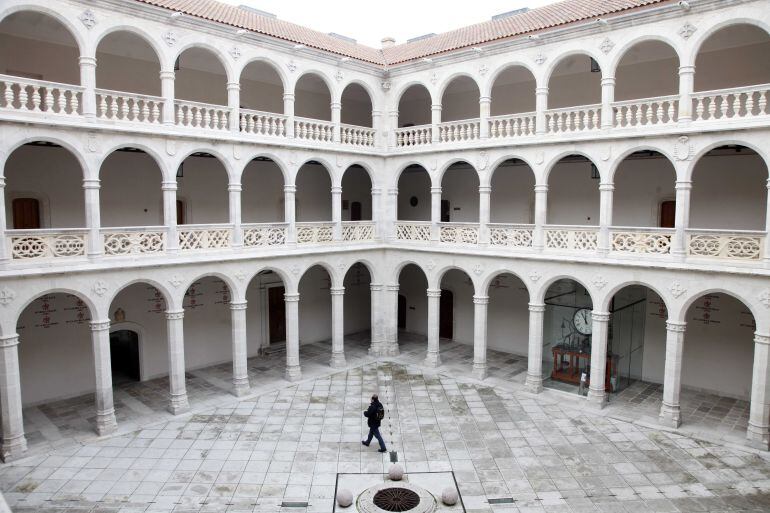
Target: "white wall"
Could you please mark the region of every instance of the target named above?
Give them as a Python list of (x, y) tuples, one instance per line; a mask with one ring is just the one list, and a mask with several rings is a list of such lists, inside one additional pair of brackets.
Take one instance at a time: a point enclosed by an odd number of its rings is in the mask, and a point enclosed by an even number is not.
[[(431, 217), (431, 180), (426, 170), (404, 170), (399, 178), (398, 187), (398, 197), (397, 199), (398, 207), (397, 219), (402, 220), (430, 221)], [(418, 199), (418, 203), (415, 207), (410, 204), (410, 198), (414, 196)]]
[(547, 224), (590, 225), (595, 226), (599, 224), (599, 211), (600, 203), (599, 180), (591, 178), (591, 164), (587, 162), (563, 162), (558, 164), (552, 169), (548, 179), (548, 197)]
[(118, 151), (109, 156), (103, 164), (100, 173), (100, 204), (101, 224), (106, 227), (129, 226), (154, 226), (163, 225), (163, 204), (161, 184), (162, 180), (161, 172), (154, 159), (145, 153)]
[(300, 168), (296, 180), (296, 221), (332, 221), (332, 205), (331, 180), (328, 172), (324, 166), (317, 164), (305, 164)]
[(361, 264), (355, 264), (348, 272), (343, 280), (343, 284), (345, 288), (344, 303), (344, 334), (350, 334), (368, 330), (371, 328), (371, 295), (370, 286), (371, 280), (370, 275), (366, 267)]
[(351, 212), (350, 205), (354, 202), (360, 202), (362, 208), (361, 212), (362, 216), (362, 220), (372, 220), (372, 203), (371, 194), (372, 184), (368, 174), (363, 168), (353, 168), (347, 170), (343, 176), (342, 181), (342, 201), (349, 201), (348, 209), (342, 209), (342, 221), (350, 220)]
[(284, 218), (284, 185), (283, 176), (277, 165), (272, 162), (253, 160), (245, 168), (241, 179), (242, 185), (241, 207), (242, 211), (242, 223), (248, 223), (282, 222)]
[(501, 166), (494, 170), (491, 182), (490, 213), (490, 220), (494, 223), (534, 223), (534, 192), (535, 178), (531, 169), (524, 164), (508, 167)]
[(462, 163), (450, 168), (444, 173), (442, 180), (442, 199), (450, 202), (450, 222), (479, 222), (479, 199), (478, 188), (479, 184), (478, 173), (472, 168)]
[(331, 281), (326, 271), (321, 266), (314, 266), (303, 275), (299, 284), (299, 292), (300, 296), (299, 309), (300, 326), (299, 333), (300, 344), (329, 340), (331, 336), (331, 298), (330, 291)]
[(427, 336), (427, 280), (423, 272), (416, 265), (407, 265), (402, 270), (399, 277), (399, 295), (403, 295), (406, 299), (406, 331), (422, 335)]
[(474, 293), (473, 286), (468, 276), (463, 272), (456, 269), (451, 269), (442, 278), (441, 285), (441, 289), (450, 290), (453, 294), (453, 303), (454, 307), (453, 322), (453, 340), (457, 342), (473, 345), (474, 318), (473, 297)]
[(183, 178), (177, 178), (177, 199), (183, 201), (185, 206), (185, 224), (229, 223), (228, 200), (228, 180), (227, 173), (224, 167), (216, 158), (190, 156), (183, 162)]
[(676, 175), (672, 164), (665, 158), (638, 160), (626, 160), (617, 169), (614, 180), (615, 189), (613, 195), (613, 218), (612, 225), (617, 226), (631, 226), (654, 227), (659, 226), (660, 203), (664, 201), (675, 200), (675, 187)]
[[(489, 297), (487, 331), (487, 344), (489, 349), (520, 355), (528, 355), (528, 329), (529, 315), (528, 308), (529, 296), (525, 286), (519, 278), (509, 274), (502, 274), (493, 280), (488, 292)], [(468, 308), (463, 304), (460, 308)]]

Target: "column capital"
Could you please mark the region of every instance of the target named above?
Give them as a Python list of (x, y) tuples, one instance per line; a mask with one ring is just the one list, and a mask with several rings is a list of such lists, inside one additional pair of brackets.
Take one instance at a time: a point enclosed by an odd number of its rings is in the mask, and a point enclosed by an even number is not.
[(340, 186), (332, 186), (331, 189), (331, 193), (334, 194), (341, 194), (342, 192), (342, 187)]
[(8, 348), (16, 346), (19, 344), (19, 338), (18, 334), (14, 333), (8, 335), (0, 336), (0, 348)]
[(546, 305), (543, 303), (529, 303), (528, 305), (528, 309), (530, 312), (537, 313), (541, 313), (545, 311)]
[(600, 183), (599, 186), (599, 190), (605, 192), (611, 192), (615, 190), (615, 188), (614, 184), (610, 182), (611, 183)]
[(695, 72), (695, 66), (693, 65), (684, 65), (679, 67), (679, 73), (680, 75), (689, 74), (694, 74)]
[(548, 184), (535, 184), (534, 189), (535, 193), (547, 193), (549, 188)]
[(299, 302), (300, 298), (300, 294), (298, 293), (290, 293), (292, 294), (286, 293), (285, 292), (284, 297), (285, 302)]
[(439, 289), (426, 289), (426, 291), (427, 297), (432, 298), (430, 297), (436, 298), (440, 298), (441, 294), (441, 290)]
[(165, 315), (167, 320), (182, 320), (184, 317), (184, 313), (185, 313), (184, 309), (179, 309), (181, 310), (166, 310)]
[(375, 109), (374, 108), (371, 112), (372, 117), (378, 117), (382, 115), (382, 111)]
[(610, 319), (611, 315), (609, 312), (593, 311), (591, 313), (592, 319), (593, 321), (603, 323), (608, 323)]
[(398, 292), (399, 290), (399, 284), (388, 284), (385, 286), (385, 290), (389, 292)]
[(176, 181), (162, 181), (161, 186), (162, 190), (165, 191), (176, 191), (178, 190), (178, 186)]
[(536, 87), (536, 95), (548, 95), (549, 91), (549, 89), (546, 85), (545, 87)]
[(684, 333), (686, 329), (686, 322), (666, 321), (666, 330), (672, 332), (680, 333)]
[(284, 185), (283, 189), (284, 191), (284, 193), (291, 194), (295, 194), (297, 189), (296, 185)]
[(603, 77), (601, 80), (601, 85), (604, 86), (613, 86), (617, 83), (615, 77), (611, 77), (607, 76), (608, 77)]
[(283, 94), (283, 100), (286, 101), (294, 101), (295, 99), (295, 94), (293, 93), (288, 93), (288, 92)]
[(770, 334), (766, 334), (756, 333), (755, 332), (754, 339), (755, 344), (770, 346)]
[(226, 86), (226, 87), (228, 91), (232, 90), (236, 90), (240, 91), (241, 87), (239, 82), (228, 82)]
[(100, 180), (97, 178), (87, 178), (89, 179), (84, 179), (82, 183), (83, 189), (100, 189)]
[(434, 111), (441, 111), (442, 109), (442, 104), (432, 104), (431, 106), (431, 110)]
[(334, 296), (334, 295), (339, 296), (343, 296), (345, 292), (345, 287), (333, 287), (331, 288), (330, 289), (330, 294)]
[(370, 291), (380, 291), (383, 289), (383, 285), (382, 284), (372, 283), (370, 285)]
[(378, 187), (372, 187), (370, 192), (372, 196), (382, 194), (382, 189)]
[(473, 298), (473, 303), (479, 305), (487, 305), (489, 301), (489, 296), (480, 296), (474, 295)]
[(95, 57), (90, 56), (86, 56), (80, 55), (78, 61), (81, 66), (89, 66), (96, 67), (97, 61)]
[(230, 310), (246, 310), (247, 308), (247, 301), (243, 300), (245, 301), (231, 301), (229, 305)]
[(480, 96), (479, 98), (479, 102), (480, 104), (487, 103), (491, 103), (491, 96)]
[(95, 331), (108, 331), (111, 325), (111, 321), (108, 319), (106, 320), (93, 320), (89, 321), (89, 325), (92, 332)]
[(398, 188), (390, 188), (387, 190), (387, 194), (391, 196), (398, 196)]
[(679, 180), (675, 182), (675, 189), (678, 190), (688, 190), (692, 189), (692, 181), (685, 180), (679, 181)]
[(171, 70), (162, 70), (159, 72), (159, 76), (161, 80), (175, 80), (175, 72)]
[(431, 194), (441, 194), (442, 192), (442, 187), (440, 186), (437, 187), (433, 186), (429, 188), (431, 189), (430, 190)]
[(341, 108), (341, 102), (332, 101), (330, 104), (331, 109), (334, 110), (340, 110)]
[(388, 115), (392, 118), (397, 118), (399, 114), (399, 111), (397, 110), (392, 110), (388, 112)]
[(489, 186), (485, 185), (486, 186), (479, 186), (479, 189), (478, 187), (479, 194), (491, 194), (492, 188), (493, 187)]
[(228, 191), (231, 192), (242, 192), (243, 187), (241, 183), (229, 183), (228, 186)]

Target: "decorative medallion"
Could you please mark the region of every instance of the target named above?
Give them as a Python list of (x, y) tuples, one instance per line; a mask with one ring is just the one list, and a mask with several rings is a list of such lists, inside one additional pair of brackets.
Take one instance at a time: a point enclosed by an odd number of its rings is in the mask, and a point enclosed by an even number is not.
[(301, 270), (298, 264), (293, 264), (290, 270), (292, 274), (296, 275), (295, 276), (299, 274)]
[(597, 289), (600, 290), (604, 288), (607, 284), (608, 283), (606, 279), (601, 275), (597, 275), (593, 278), (592, 282)]
[(237, 47), (232, 47), (229, 51), (230, 54), (234, 60), (238, 60), (241, 56), (241, 50)]
[(482, 151), (479, 153), (478, 164), (478, 169), (481, 170), (485, 170), (488, 164), (489, 159), (489, 155), (486, 151)]
[(98, 280), (93, 284), (92, 289), (92, 291), (96, 294), (101, 297), (102, 296), (106, 293), (107, 289), (107, 284), (102, 280)]
[(428, 271), (432, 271), (436, 266), (436, 262), (432, 259), (430, 259), (426, 264), (426, 269), (427, 267)]
[(436, 84), (438, 80), (438, 76), (436, 72), (433, 72), (430, 77), (430, 82), (435, 85)]
[(535, 163), (539, 165), (544, 163), (545, 156), (543, 151), (538, 151), (535, 156)]
[(685, 40), (689, 39), (697, 30), (697, 27), (687, 22), (678, 30), (678, 34)]
[(241, 146), (238, 144), (234, 144), (233, 147), (233, 157), (236, 161), (241, 159)]
[(473, 272), (477, 275), (481, 275), (484, 271), (484, 266), (480, 264), (476, 264), (474, 267)]
[(543, 276), (540, 272), (536, 271), (532, 271), (528, 275), (531, 281), (535, 282), (539, 281), (542, 277)]
[(486, 75), (489, 70), (489, 69), (486, 64), (481, 64), (478, 71), (480, 72), (478, 73), (482, 76)]
[(162, 36), (167, 45), (171, 47), (175, 45), (177, 41), (177, 35), (176, 33), (172, 31), (168, 31)]
[(86, 147), (88, 151), (92, 153), (96, 153), (98, 149), (96, 133), (90, 132), (87, 135), (86, 143)]
[(290, 60), (287, 64), (287, 69), (288, 67), (289, 71), (293, 73), (294, 72), (297, 70), (297, 64), (292, 60)]
[(3, 287), (0, 291), (0, 303), (3, 307), (7, 307), (11, 303), (13, 302), (16, 296), (15, 291), (7, 287)]
[(671, 283), (669, 289), (674, 297), (678, 299), (678, 298), (684, 294), (687, 290), (679, 281), (675, 280), (675, 281)]
[(182, 278), (177, 274), (173, 274), (169, 280), (169, 282), (173, 287), (177, 288), (181, 285), (182, 281)]
[(674, 153), (676, 158), (681, 161), (685, 161), (689, 160), (693, 157), (694, 153), (694, 148), (688, 136), (680, 136), (675, 144)]
[(89, 29), (89, 30), (93, 28), (97, 23), (94, 12), (90, 9), (86, 9), (86, 10), (82, 12), (79, 18), (83, 25)]
[(381, 86), (382, 90), (386, 92), (390, 90), (392, 86), (392, 85), (390, 81), (383, 81), (382, 83), (381, 81)]
[(436, 159), (432, 159), (429, 164), (432, 171), (437, 169), (437, 161)]
[(295, 151), (291, 151), (289, 156), (289, 160), (291, 164), (296, 164), (297, 162), (297, 156)]
[(237, 280), (241, 282), (243, 282), (246, 278), (246, 273), (241, 269), (239, 269), (234, 275)]
[(335, 79), (339, 82), (340, 82), (344, 79), (344, 75), (341, 70), (338, 70), (336, 74), (335, 75)]
[(340, 260), (341, 261), (338, 261), (336, 266), (338, 270), (340, 273), (344, 272), (346, 268), (346, 264), (344, 261)]
[(543, 53), (539, 53), (534, 59), (534, 60), (538, 65), (542, 65), (547, 59), (547, 58)]
[(605, 38), (600, 45), (600, 49), (601, 49), (603, 53), (607, 54), (614, 48), (615, 44), (611, 39), (607, 38)]
[(174, 156), (176, 153), (176, 144), (175, 139), (171, 138), (167, 138), (166, 141), (166, 153), (170, 156)]
[(765, 308), (770, 308), (770, 289), (766, 289), (759, 295), (759, 299)]

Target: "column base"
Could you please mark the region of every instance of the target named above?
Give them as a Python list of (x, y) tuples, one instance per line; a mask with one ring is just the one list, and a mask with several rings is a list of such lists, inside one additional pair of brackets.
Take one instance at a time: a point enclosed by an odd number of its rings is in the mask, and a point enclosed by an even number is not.
[(97, 412), (96, 423), (96, 431), (99, 436), (106, 436), (114, 433), (117, 429), (117, 424), (114, 409), (110, 409), (109, 411), (101, 412)]
[(659, 423), (667, 427), (676, 428), (680, 427), (681, 423), (681, 411), (679, 405), (670, 405), (664, 402), (661, 406), (661, 410), (659, 416)]
[(237, 397), (241, 397), (247, 395), (250, 391), (250, 386), (248, 378), (235, 378), (233, 381), (233, 394)]
[(383, 342), (378, 342), (372, 341), (368, 353), (369, 355), (375, 357), (380, 357), (385, 355), (384, 344)]
[(299, 381), (301, 378), (301, 367), (298, 365), (291, 366), (286, 366), (285, 377), (288, 381), (293, 382)]
[(330, 363), (330, 367), (338, 369), (343, 368), (347, 366), (347, 364), (344, 352), (337, 353), (332, 353), (332, 355)]
[(528, 374), (526, 378), (525, 385), (525, 389), (529, 392), (535, 394), (540, 394), (543, 390), (542, 377)]
[(472, 374), (475, 379), (482, 380), (486, 379), (488, 375), (488, 369), (486, 363), (474, 363), (473, 366)]
[(605, 407), (607, 402), (607, 393), (603, 390), (596, 390), (589, 388), (587, 398), (588, 403), (600, 409)]
[(389, 342), (384, 346), (385, 354), (382, 356), (394, 357), (399, 356), (400, 352), (398, 342)]
[(770, 450), (770, 426), (758, 426), (749, 422), (747, 430), (747, 445), (751, 446), (751, 447), (765, 451)]
[(441, 360), (439, 352), (428, 352), (425, 359), (423, 363), (424, 366), (434, 368), (441, 366)]
[(27, 443), (25, 435), (23, 433), (12, 437), (4, 438), (0, 447), (0, 456), (2, 456), (2, 460), (6, 463), (22, 458), (27, 450)]
[(168, 407), (168, 411), (174, 415), (177, 415), (188, 412), (190, 408), (186, 392), (176, 395), (170, 393), (170, 402)]

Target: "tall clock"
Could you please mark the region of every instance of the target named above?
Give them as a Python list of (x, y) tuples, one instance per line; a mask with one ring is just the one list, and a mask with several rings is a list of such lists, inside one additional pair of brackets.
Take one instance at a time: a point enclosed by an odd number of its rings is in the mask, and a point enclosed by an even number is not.
[(573, 320), (573, 324), (578, 332), (583, 335), (591, 335), (592, 331), (592, 319), (591, 310), (586, 308), (581, 308), (574, 313)]

